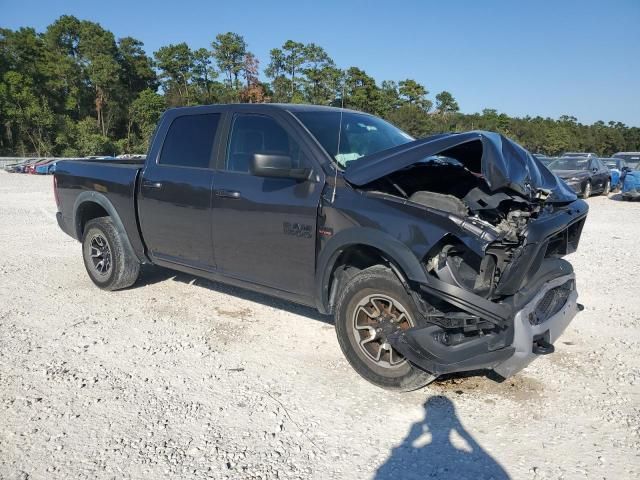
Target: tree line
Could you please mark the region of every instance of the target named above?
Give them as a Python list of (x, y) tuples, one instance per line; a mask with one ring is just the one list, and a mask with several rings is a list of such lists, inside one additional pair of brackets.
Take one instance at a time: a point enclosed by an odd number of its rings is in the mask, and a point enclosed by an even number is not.
[(289, 41), (271, 51), (261, 77), (259, 59), (252, 53), (242, 35), (231, 32), (218, 34), (206, 47), (192, 49), (186, 43), (168, 44), (147, 56), (142, 42), (132, 37), (117, 38), (97, 23), (64, 15), (40, 32), (26, 26), (17, 30), (0, 28), (0, 155), (75, 156), (127, 153), (144, 153), (161, 113), (169, 107), (215, 103), (254, 102), (308, 103), (339, 106), (365, 111), (385, 118), (416, 137), (423, 137), (434, 133), (482, 129), (500, 132), (516, 140), (531, 151), (556, 155), (568, 150), (591, 151), (604, 155), (626, 150), (640, 150), (640, 129), (617, 122), (582, 124), (574, 117), (566, 115), (556, 119), (537, 117), (511, 117), (490, 108), (473, 114), (461, 114), (458, 103), (450, 92), (442, 91), (432, 97), (426, 87), (413, 79), (377, 81), (359, 67), (340, 69), (320, 44)]

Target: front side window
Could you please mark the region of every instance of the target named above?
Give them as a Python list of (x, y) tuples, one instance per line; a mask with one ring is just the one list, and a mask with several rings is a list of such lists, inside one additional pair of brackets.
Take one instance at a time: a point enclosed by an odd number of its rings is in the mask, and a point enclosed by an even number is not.
[(252, 158), (254, 154), (270, 154), (287, 156), (291, 158), (293, 168), (303, 168), (305, 164), (302, 153), (298, 144), (276, 120), (270, 116), (254, 114), (241, 114), (234, 117), (225, 166), (227, 170), (237, 172), (249, 172)]
[(220, 114), (198, 114), (196, 115), (187, 115), (175, 118), (170, 126), (163, 144), (158, 164), (163, 165), (198, 168), (209, 168), (211, 156), (214, 141), (220, 118)]

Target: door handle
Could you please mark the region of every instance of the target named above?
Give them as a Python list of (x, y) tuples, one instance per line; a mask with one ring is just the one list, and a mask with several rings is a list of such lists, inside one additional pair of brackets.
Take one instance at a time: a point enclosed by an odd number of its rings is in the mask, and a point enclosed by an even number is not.
[(217, 197), (228, 198), (237, 199), (241, 198), (241, 195), (239, 191), (235, 191), (222, 189), (218, 189), (214, 191), (214, 192)]
[(162, 188), (162, 183), (160, 182), (144, 181), (142, 184), (143, 187), (147, 188), (151, 188), (158, 189)]

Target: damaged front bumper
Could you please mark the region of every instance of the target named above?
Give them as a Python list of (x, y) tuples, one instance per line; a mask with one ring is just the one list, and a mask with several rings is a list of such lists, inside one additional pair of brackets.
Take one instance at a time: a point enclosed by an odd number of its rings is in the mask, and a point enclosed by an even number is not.
[[(558, 339), (575, 316), (583, 307), (577, 303), (578, 294), (575, 288), (575, 275), (571, 274), (551, 281), (523, 308), (515, 314), (513, 325), (514, 331), (514, 337), (512, 345), (513, 354), (503, 362), (493, 367), (494, 371), (503, 377), (508, 378), (523, 369), (540, 355), (554, 353), (553, 343)], [(549, 297), (559, 290), (567, 290), (563, 306), (558, 306), (550, 312), (555, 312), (543, 321), (537, 321), (537, 312), (550, 301)], [(569, 284), (571, 288), (561, 288)]]
[(499, 332), (474, 336), (458, 343), (453, 339), (447, 338), (447, 330), (435, 324), (399, 332), (389, 337), (390, 344), (407, 358), (410, 362), (435, 375), (458, 372), (485, 369), (493, 370), (501, 376), (506, 378), (518, 372), (541, 355), (553, 352), (553, 344), (582, 307), (577, 302), (578, 295), (575, 286), (575, 276), (572, 272), (548, 281), (540, 288), (535, 296), (525, 304), (515, 309), (508, 326)]

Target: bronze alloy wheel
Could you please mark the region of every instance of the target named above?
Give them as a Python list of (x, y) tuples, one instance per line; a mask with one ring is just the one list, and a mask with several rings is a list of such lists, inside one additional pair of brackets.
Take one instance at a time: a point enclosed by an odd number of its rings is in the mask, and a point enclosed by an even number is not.
[(388, 343), (387, 336), (400, 330), (406, 330), (415, 326), (405, 307), (396, 300), (384, 294), (372, 294), (365, 297), (357, 304), (352, 317), (352, 324), (353, 334), (361, 350), (370, 361), (383, 368), (392, 369), (400, 368), (407, 360)]

